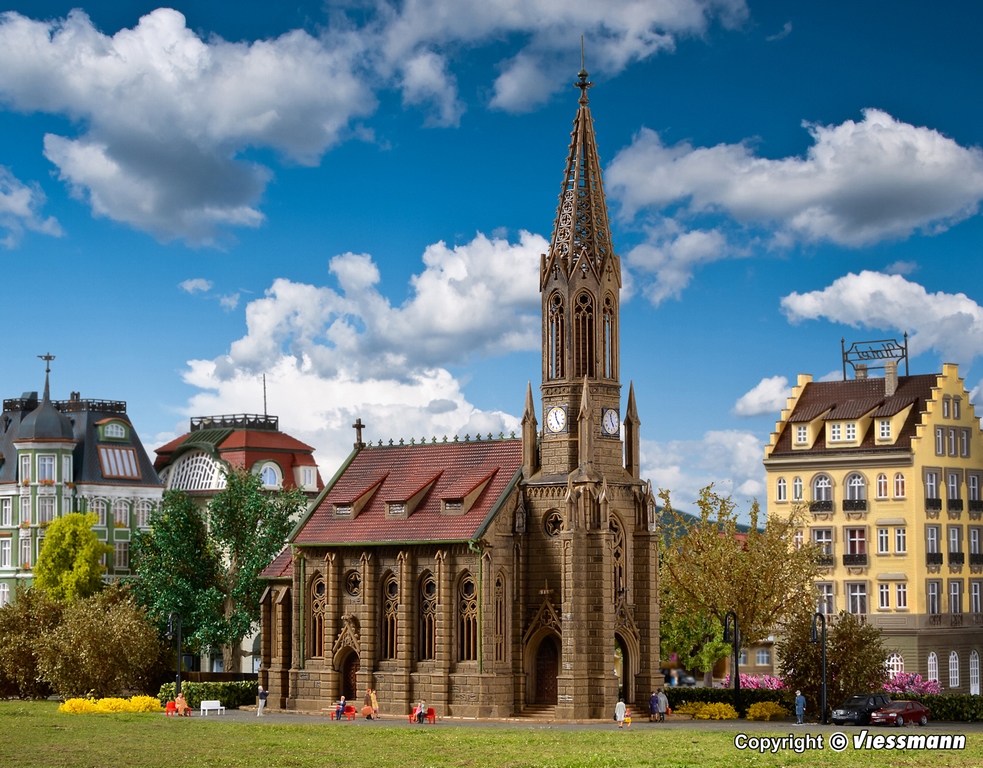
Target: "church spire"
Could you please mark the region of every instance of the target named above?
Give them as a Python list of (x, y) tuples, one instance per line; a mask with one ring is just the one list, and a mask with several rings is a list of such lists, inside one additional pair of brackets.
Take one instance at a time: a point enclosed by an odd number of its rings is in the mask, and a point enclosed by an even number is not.
[(575, 85), (581, 92), (569, 149), (549, 251), (544, 262), (541, 277), (541, 288), (545, 286), (550, 275), (557, 270), (568, 278), (578, 272), (586, 277), (590, 272), (599, 282), (609, 267), (615, 266), (617, 283), (620, 289), (620, 265), (612, 264), (613, 253), (601, 173), (601, 168), (587, 92), (593, 85), (585, 69), (581, 69)]

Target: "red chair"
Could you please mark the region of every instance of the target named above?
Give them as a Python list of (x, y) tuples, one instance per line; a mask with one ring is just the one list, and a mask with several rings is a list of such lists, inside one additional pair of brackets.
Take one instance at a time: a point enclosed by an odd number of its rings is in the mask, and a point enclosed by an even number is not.
[(436, 716), (434, 707), (430, 707), (427, 711), (425, 719), (428, 723), (435, 724), (435, 720)]
[(352, 705), (346, 705), (344, 710), (344, 714), (349, 722), (356, 718), (356, 708)]
[(176, 705), (174, 701), (167, 701), (165, 708), (165, 716), (170, 717), (176, 716)]

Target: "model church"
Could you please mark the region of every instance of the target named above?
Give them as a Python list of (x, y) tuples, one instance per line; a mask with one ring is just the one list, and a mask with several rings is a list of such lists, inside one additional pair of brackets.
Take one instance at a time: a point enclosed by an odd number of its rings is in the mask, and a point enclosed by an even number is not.
[(358, 421), (354, 450), (289, 537), (288, 547), (264, 573), (269, 585), (262, 600), (262, 663), (259, 681), (269, 689), (271, 707), (322, 710), (340, 699), (361, 700), (367, 687), (377, 690), (383, 713), (404, 715), (422, 698), (441, 716), (498, 717), (539, 714), (559, 718), (609, 718), (620, 695), (630, 704), (645, 702), (662, 679), (659, 670), (658, 551), (653, 493), (639, 473), (640, 424), (631, 387), (624, 401), (619, 372), (620, 261), (612, 246), (599, 159), (587, 93), (592, 84), (582, 69), (577, 84), (580, 94), (549, 251), (541, 257), (539, 280), (542, 299), (542, 380), (538, 413), (531, 386), (527, 387), (521, 437), (472, 437), (366, 445)]

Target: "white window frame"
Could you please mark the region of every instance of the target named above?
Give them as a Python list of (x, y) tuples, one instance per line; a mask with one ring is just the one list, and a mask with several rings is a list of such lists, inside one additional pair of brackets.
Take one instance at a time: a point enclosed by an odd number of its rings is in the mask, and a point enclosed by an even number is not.
[(925, 473), (925, 479), (926, 499), (939, 499), (938, 492), (938, 473), (933, 471)]
[(969, 474), (967, 478), (968, 492), (969, 500), (975, 501), (979, 500), (979, 476), (974, 474)]
[(952, 399), (952, 418), (958, 421), (961, 417), (961, 398), (957, 396)]
[(883, 440), (889, 440), (891, 437), (891, 423), (889, 419), (881, 419), (879, 422), (879, 438)]
[(895, 588), (896, 610), (902, 610), (907, 609), (907, 585), (903, 582), (897, 582)]
[(0, 499), (0, 526), (5, 527), (13, 527), (13, 498), (7, 497)]
[(32, 501), (30, 496), (22, 496), (20, 499), (19, 522), (22, 524), (27, 523), (29, 526), (32, 522)]
[(62, 482), (65, 483), (72, 482), (74, 477), (73, 470), (73, 458), (71, 454), (62, 455)]
[(895, 527), (895, 552), (898, 554), (904, 554), (907, 552), (906, 545), (906, 527)]
[(905, 477), (903, 473), (899, 472), (894, 475), (894, 497), (902, 499), (906, 497), (906, 488)]
[(759, 648), (756, 652), (756, 666), (769, 666), (771, 663), (771, 653), (769, 649), (763, 648)]
[(851, 442), (856, 442), (857, 427), (855, 422), (848, 422), (845, 426), (845, 433), (844, 440)]
[(935, 434), (935, 452), (937, 456), (943, 456), (944, 454), (945, 444), (944, 429), (941, 427), (936, 427)]
[(983, 613), (983, 585), (979, 580), (970, 581), (970, 607), (971, 613), (978, 614)]
[(952, 579), (949, 584), (949, 613), (952, 615), (960, 615), (963, 613), (962, 590), (962, 581), (958, 579)]
[(92, 499), (88, 505), (88, 511), (96, 513), (97, 519), (94, 527), (106, 527), (107, 515), (107, 502), (102, 499)]
[(57, 515), (55, 496), (48, 496), (39, 496), (36, 501), (37, 507), (37, 511), (36, 520), (37, 524), (49, 524), (55, 520)]
[(3, 582), (0, 586), (0, 608), (10, 603), (9, 591), (9, 586)]
[(952, 650), (949, 655), (949, 688), (960, 688), (960, 677), (958, 653), (954, 650)]
[(8, 536), (0, 538), (0, 568), (12, 568), (12, 537)]
[(858, 615), (866, 615), (868, 612), (868, 598), (866, 584), (865, 582), (850, 582), (846, 583), (847, 593), (848, 610), (851, 614)]
[(939, 547), (939, 542), (940, 526), (936, 525), (926, 526), (926, 552), (934, 554), (940, 552)]
[(37, 476), (36, 480), (39, 482), (46, 481), (53, 483), (56, 481), (56, 456), (52, 454), (41, 454), (37, 456)]
[(951, 400), (950, 396), (944, 396), (942, 403), (942, 417), (946, 419), (950, 418), (950, 408)]
[(817, 582), (816, 587), (819, 594), (817, 605), (818, 612), (827, 615), (835, 615), (835, 591), (834, 584), (830, 582)]
[(808, 430), (807, 426), (799, 425), (796, 431), (796, 443), (801, 445), (808, 443)]
[(948, 441), (947, 443), (949, 456), (957, 456), (957, 449), (956, 430), (953, 428), (948, 428)]
[(793, 501), (803, 501), (803, 480), (798, 476), (793, 479), (792, 489), (793, 497)]
[(940, 596), (940, 582), (936, 580), (932, 580), (927, 583), (926, 594), (926, 610), (929, 615), (937, 615), (941, 613)]
[(904, 658), (900, 653), (894, 652), (888, 656), (886, 663), (889, 679), (894, 679), (899, 674), (904, 673)]
[(23, 485), (25, 481), (30, 482), (31, 478), (31, 454), (25, 454), (20, 457), (20, 475), (19, 480)]
[(960, 432), (960, 457), (969, 457), (969, 430), (963, 429)]
[(848, 500), (866, 500), (866, 481), (862, 474), (854, 473), (847, 478), (847, 487), (846, 491)]
[(30, 567), (32, 563), (32, 538), (29, 531), (21, 531), (20, 538), (19, 566), (24, 567)]
[(846, 554), (857, 554), (859, 555), (867, 554), (866, 540), (866, 528), (862, 527), (852, 527), (846, 529), (845, 533), (846, 543)]
[(885, 527), (878, 527), (877, 532), (877, 554), (889, 554), (890, 550), (890, 535), (889, 528)]
[(777, 480), (776, 487), (776, 502), (787, 502), (787, 480), (783, 477)]
[(949, 472), (947, 479), (947, 500), (955, 500), (960, 499), (961, 481), (959, 473), (953, 472)]
[(876, 484), (876, 495), (878, 499), (884, 499), (888, 498), (888, 487), (889, 487), (887, 475), (883, 473), (877, 475)]
[(129, 528), (129, 504), (126, 500), (118, 499), (112, 503), (112, 510), (114, 527), (123, 528)]
[(838, 442), (842, 440), (842, 429), (841, 424), (837, 423), (831, 423), (829, 426), (830, 442)]
[(878, 583), (878, 606), (879, 610), (885, 610), (890, 609), (890, 585), (886, 583)]
[(129, 570), (129, 541), (118, 541), (114, 543), (114, 557), (113, 564), (114, 570)]
[(934, 651), (929, 653), (927, 663), (928, 680), (937, 682), (939, 679), (938, 674), (938, 659), (937, 655)]
[(961, 526), (950, 526), (948, 532), (948, 553), (957, 553), (961, 552)]
[(149, 500), (138, 500), (134, 505), (136, 520), (136, 524), (138, 528), (150, 528), (150, 517), (152, 513), (153, 506)]
[(826, 475), (818, 475), (813, 482), (813, 501), (828, 501), (832, 500), (832, 480)]
[(821, 553), (827, 556), (834, 556), (834, 551), (833, 532), (831, 528), (812, 528), (812, 540), (820, 549)]

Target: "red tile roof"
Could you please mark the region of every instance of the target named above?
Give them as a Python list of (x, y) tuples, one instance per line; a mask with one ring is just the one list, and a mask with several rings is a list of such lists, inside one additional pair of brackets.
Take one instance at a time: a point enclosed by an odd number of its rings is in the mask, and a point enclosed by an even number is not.
[[(510, 483), (518, 478), (522, 463), (522, 445), (518, 439), (375, 447), (369, 447), (358, 452), (292, 540), (298, 544), (330, 544), (434, 541), (467, 541), (477, 534)], [(490, 477), (488, 484), (466, 513), (457, 515), (441, 514), (441, 499), (458, 498)], [(405, 500), (436, 477), (434, 484), (407, 518), (387, 516), (386, 501)], [(335, 504), (348, 505), (381, 480), (381, 484), (355, 517), (335, 516)]]
[(271, 564), (264, 569), (258, 576), (262, 579), (279, 579), (292, 577), (292, 568), (293, 560), (291, 547), (287, 546), (278, 554)]

